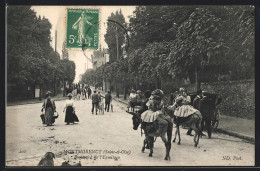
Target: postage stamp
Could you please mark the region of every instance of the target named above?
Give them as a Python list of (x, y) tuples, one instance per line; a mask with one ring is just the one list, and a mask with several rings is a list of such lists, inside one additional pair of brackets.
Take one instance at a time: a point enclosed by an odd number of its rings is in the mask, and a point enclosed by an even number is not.
[(67, 26), (66, 43), (66, 47), (69, 48), (82, 48), (82, 47), (94, 50), (98, 50), (99, 40), (99, 10), (97, 9), (67, 9)]

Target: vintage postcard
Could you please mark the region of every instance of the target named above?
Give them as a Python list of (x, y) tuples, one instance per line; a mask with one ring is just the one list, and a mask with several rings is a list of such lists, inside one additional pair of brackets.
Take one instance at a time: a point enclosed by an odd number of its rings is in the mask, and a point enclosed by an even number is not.
[(158, 5), (140, 6), (20, 6), (8, 5), (6, 9), (7, 28), (6, 37), (7, 52), (6, 59), (7, 74), (6, 83), (6, 166), (43, 166), (66, 167), (97, 166), (255, 166), (255, 160), (255, 10), (255, 6), (227, 5), (205, 6)]

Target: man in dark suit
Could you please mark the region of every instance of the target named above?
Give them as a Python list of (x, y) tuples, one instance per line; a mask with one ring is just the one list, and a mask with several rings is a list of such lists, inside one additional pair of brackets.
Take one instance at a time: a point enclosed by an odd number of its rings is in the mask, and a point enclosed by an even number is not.
[[(203, 98), (200, 100), (199, 107), (198, 106), (200, 113), (201, 111), (202, 117), (203, 117), (202, 122), (205, 121), (205, 124), (208, 135), (208, 138), (211, 138), (211, 117), (213, 116), (214, 106), (214, 101), (210, 98), (206, 96), (203, 95)], [(204, 127), (204, 124), (202, 124), (202, 131)]]
[[(197, 96), (194, 98), (193, 103), (193, 107), (198, 110), (199, 110), (199, 104), (201, 99), (203, 98), (202, 91), (200, 88), (197, 92)], [(191, 135), (192, 137), (191, 131), (192, 133), (192, 129), (190, 127), (188, 131), (187, 130), (187, 135)], [(203, 126), (203, 122), (202, 120), (202, 124)], [(203, 131), (203, 127), (202, 125), (202, 129)], [(202, 135), (204, 135), (203, 132)]]
[(110, 103), (112, 100), (111, 92), (109, 90), (105, 96), (105, 111), (109, 112)]
[(97, 114), (98, 109), (97, 109), (99, 101), (99, 97), (97, 93), (96, 94), (96, 90), (94, 90), (94, 92), (91, 97), (92, 101), (92, 115), (94, 111), (94, 107), (96, 110), (96, 116)]

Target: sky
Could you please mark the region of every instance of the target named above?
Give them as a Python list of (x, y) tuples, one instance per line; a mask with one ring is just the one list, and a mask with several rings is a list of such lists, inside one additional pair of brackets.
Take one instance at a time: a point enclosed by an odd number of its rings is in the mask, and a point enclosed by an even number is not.
[[(55, 43), (55, 30), (57, 30), (57, 51), (61, 56), (62, 49), (62, 45), (65, 40), (66, 34), (66, 9), (69, 8), (87, 8), (85, 9), (94, 8), (99, 8), (101, 12), (100, 13), (100, 42), (101, 48), (107, 48), (107, 45), (104, 40), (104, 35), (106, 32), (106, 21), (113, 11), (115, 13), (116, 11), (121, 9), (122, 12), (125, 18), (126, 22), (129, 22), (129, 16), (133, 15), (133, 12), (135, 8), (135, 6), (32, 6), (32, 8), (36, 13), (36, 15), (44, 17), (48, 19), (52, 25), (51, 33), (52, 43), (51, 41), (51, 45), (54, 49)], [(68, 49), (69, 55), (69, 59), (75, 62), (76, 68), (76, 74), (74, 82), (78, 82), (80, 78), (80, 75), (84, 73), (86, 69), (90, 69), (92, 68), (92, 64), (85, 56), (86, 55), (90, 58), (92, 51), (90, 50), (85, 53), (85, 55), (83, 54), (82, 50), (72, 50)]]

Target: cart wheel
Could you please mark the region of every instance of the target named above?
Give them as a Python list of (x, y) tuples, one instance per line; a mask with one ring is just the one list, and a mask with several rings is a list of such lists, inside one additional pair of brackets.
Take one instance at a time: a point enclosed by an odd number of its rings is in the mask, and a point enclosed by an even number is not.
[(220, 112), (218, 108), (216, 111), (215, 119), (216, 117), (215, 123), (215, 125), (214, 129), (216, 129), (218, 127), (219, 123)]

